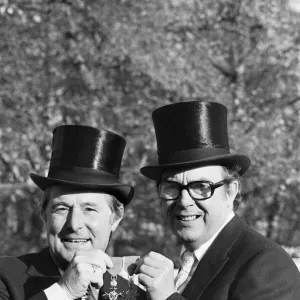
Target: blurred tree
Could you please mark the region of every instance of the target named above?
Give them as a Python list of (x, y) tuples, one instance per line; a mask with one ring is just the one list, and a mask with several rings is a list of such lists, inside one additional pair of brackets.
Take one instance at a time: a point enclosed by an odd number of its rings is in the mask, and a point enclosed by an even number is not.
[(116, 255), (142, 254), (151, 249), (162, 252), (175, 260), (179, 247), (174, 247), (176, 240), (164, 226), (154, 183), (150, 182), (139, 174), (139, 167), (156, 159), (154, 131), (151, 120), (151, 111), (158, 107), (173, 102), (195, 99), (215, 100), (228, 106), (229, 127), (232, 152), (245, 152), (252, 158), (252, 166), (244, 179), (244, 200), (239, 212), (256, 229), (283, 245), (298, 246), (300, 242), (299, 170), (300, 166), (299, 147), (300, 72), (299, 65), (299, 29), (300, 16), (284, 1), (184, 0), (98, 1), (68, 0), (1, 0), (0, 5), (0, 65), (1, 69), (0, 110), (1, 117), (0, 190), (0, 247), (2, 255), (13, 255), (37, 250), (46, 244), (38, 209), (40, 193), (29, 179), (29, 173), (47, 174), (47, 164), (50, 158), (52, 130), (60, 124), (83, 124), (107, 128), (122, 134), (128, 141), (121, 175), (124, 182), (136, 185), (136, 196), (109, 247), (109, 253)]

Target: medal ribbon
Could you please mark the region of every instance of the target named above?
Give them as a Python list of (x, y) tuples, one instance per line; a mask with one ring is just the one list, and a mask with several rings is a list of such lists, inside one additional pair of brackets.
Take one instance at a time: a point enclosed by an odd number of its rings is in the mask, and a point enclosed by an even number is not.
[(111, 257), (113, 263), (113, 267), (107, 270), (112, 276), (116, 276), (117, 275), (124, 269), (127, 273), (132, 274), (136, 266), (136, 261), (141, 257), (139, 256), (124, 256), (122, 257)]

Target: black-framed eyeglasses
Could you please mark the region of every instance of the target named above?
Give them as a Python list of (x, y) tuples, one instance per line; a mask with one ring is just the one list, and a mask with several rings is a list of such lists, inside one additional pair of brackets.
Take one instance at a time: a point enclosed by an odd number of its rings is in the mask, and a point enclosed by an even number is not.
[(208, 181), (197, 181), (191, 182), (186, 185), (183, 185), (177, 182), (165, 180), (158, 183), (158, 193), (160, 197), (165, 200), (174, 200), (178, 199), (181, 194), (182, 190), (187, 190), (192, 199), (199, 200), (205, 200), (210, 198), (213, 196), (215, 189), (224, 185), (230, 183), (230, 180), (226, 179), (215, 183)]

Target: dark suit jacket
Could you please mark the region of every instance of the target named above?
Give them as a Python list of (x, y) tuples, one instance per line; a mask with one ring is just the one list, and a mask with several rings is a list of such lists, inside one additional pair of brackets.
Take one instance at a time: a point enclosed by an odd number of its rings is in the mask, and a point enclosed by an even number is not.
[(194, 300), (283, 300), (300, 300), (300, 274), (296, 266), (290, 257), (280, 246), (248, 227), (239, 217), (235, 216), (222, 230), (199, 263), (190, 281), (184, 290), (182, 295), (175, 293), (168, 298), (168, 300), (181, 300), (185, 299)]
[[(45, 293), (43, 291), (59, 280), (61, 276), (57, 267), (54, 263), (47, 248), (38, 253), (30, 254), (18, 257), (4, 257), (0, 259), (0, 300), (47, 300)], [(137, 292), (134, 299), (139, 300), (145, 300), (146, 298), (145, 292), (136, 286), (130, 288), (127, 280), (117, 275), (117, 293), (122, 292), (124, 296), (126, 292)], [(108, 297), (103, 295), (110, 292), (111, 275), (107, 272), (103, 275), (104, 285), (100, 290), (98, 299), (108, 299)], [(122, 296), (117, 300), (123, 300)]]
[(5, 257), (0, 259), (0, 299), (7, 299), (20, 300), (24, 299), (37, 300), (47, 300), (46, 296), (43, 291), (59, 280), (60, 276), (59, 270), (52, 260), (48, 248), (39, 253), (29, 254), (18, 257)]

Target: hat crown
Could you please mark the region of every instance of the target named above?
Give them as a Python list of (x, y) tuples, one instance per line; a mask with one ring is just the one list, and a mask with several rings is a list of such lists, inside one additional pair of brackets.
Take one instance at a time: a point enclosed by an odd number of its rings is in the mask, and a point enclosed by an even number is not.
[(231, 168), (236, 168), (240, 175), (244, 174), (250, 165), (250, 160), (248, 156), (240, 154), (231, 154), (228, 140), (227, 121), (227, 110), (225, 106), (219, 103), (198, 100), (196, 101), (191, 101), (175, 103), (161, 107), (155, 110), (152, 115), (156, 135), (158, 159), (158, 165), (147, 166), (141, 167), (141, 173), (150, 179), (158, 181), (161, 180), (163, 172), (168, 169), (185, 168), (190, 169), (210, 165), (219, 165)]
[(50, 169), (57, 168), (61, 168), (78, 167), (104, 171), (112, 174), (118, 177), (120, 169), (123, 153), (125, 148), (126, 142), (122, 137), (115, 133), (106, 130), (93, 128), (93, 127), (77, 125), (64, 125), (55, 128), (53, 132), (52, 153), (50, 165)]
[(29, 174), (34, 183), (43, 191), (53, 185), (61, 185), (77, 187), (78, 189), (90, 191), (99, 191), (113, 195), (122, 203), (126, 206), (132, 199), (134, 194), (134, 190), (132, 186), (119, 183), (119, 173), (126, 142), (124, 138), (117, 134), (107, 130), (87, 126), (77, 125), (63, 125), (54, 129), (53, 133), (52, 148), (52, 154), (47, 178), (33, 173)]
[(182, 102), (165, 106), (155, 110), (152, 115), (155, 129), (157, 144), (157, 149), (158, 157), (160, 162), (171, 153), (188, 150), (192, 150), (204, 148), (220, 148), (229, 153), (229, 147), (227, 125), (227, 110), (225, 106), (219, 103), (215, 102), (190, 101), (188, 102)]

